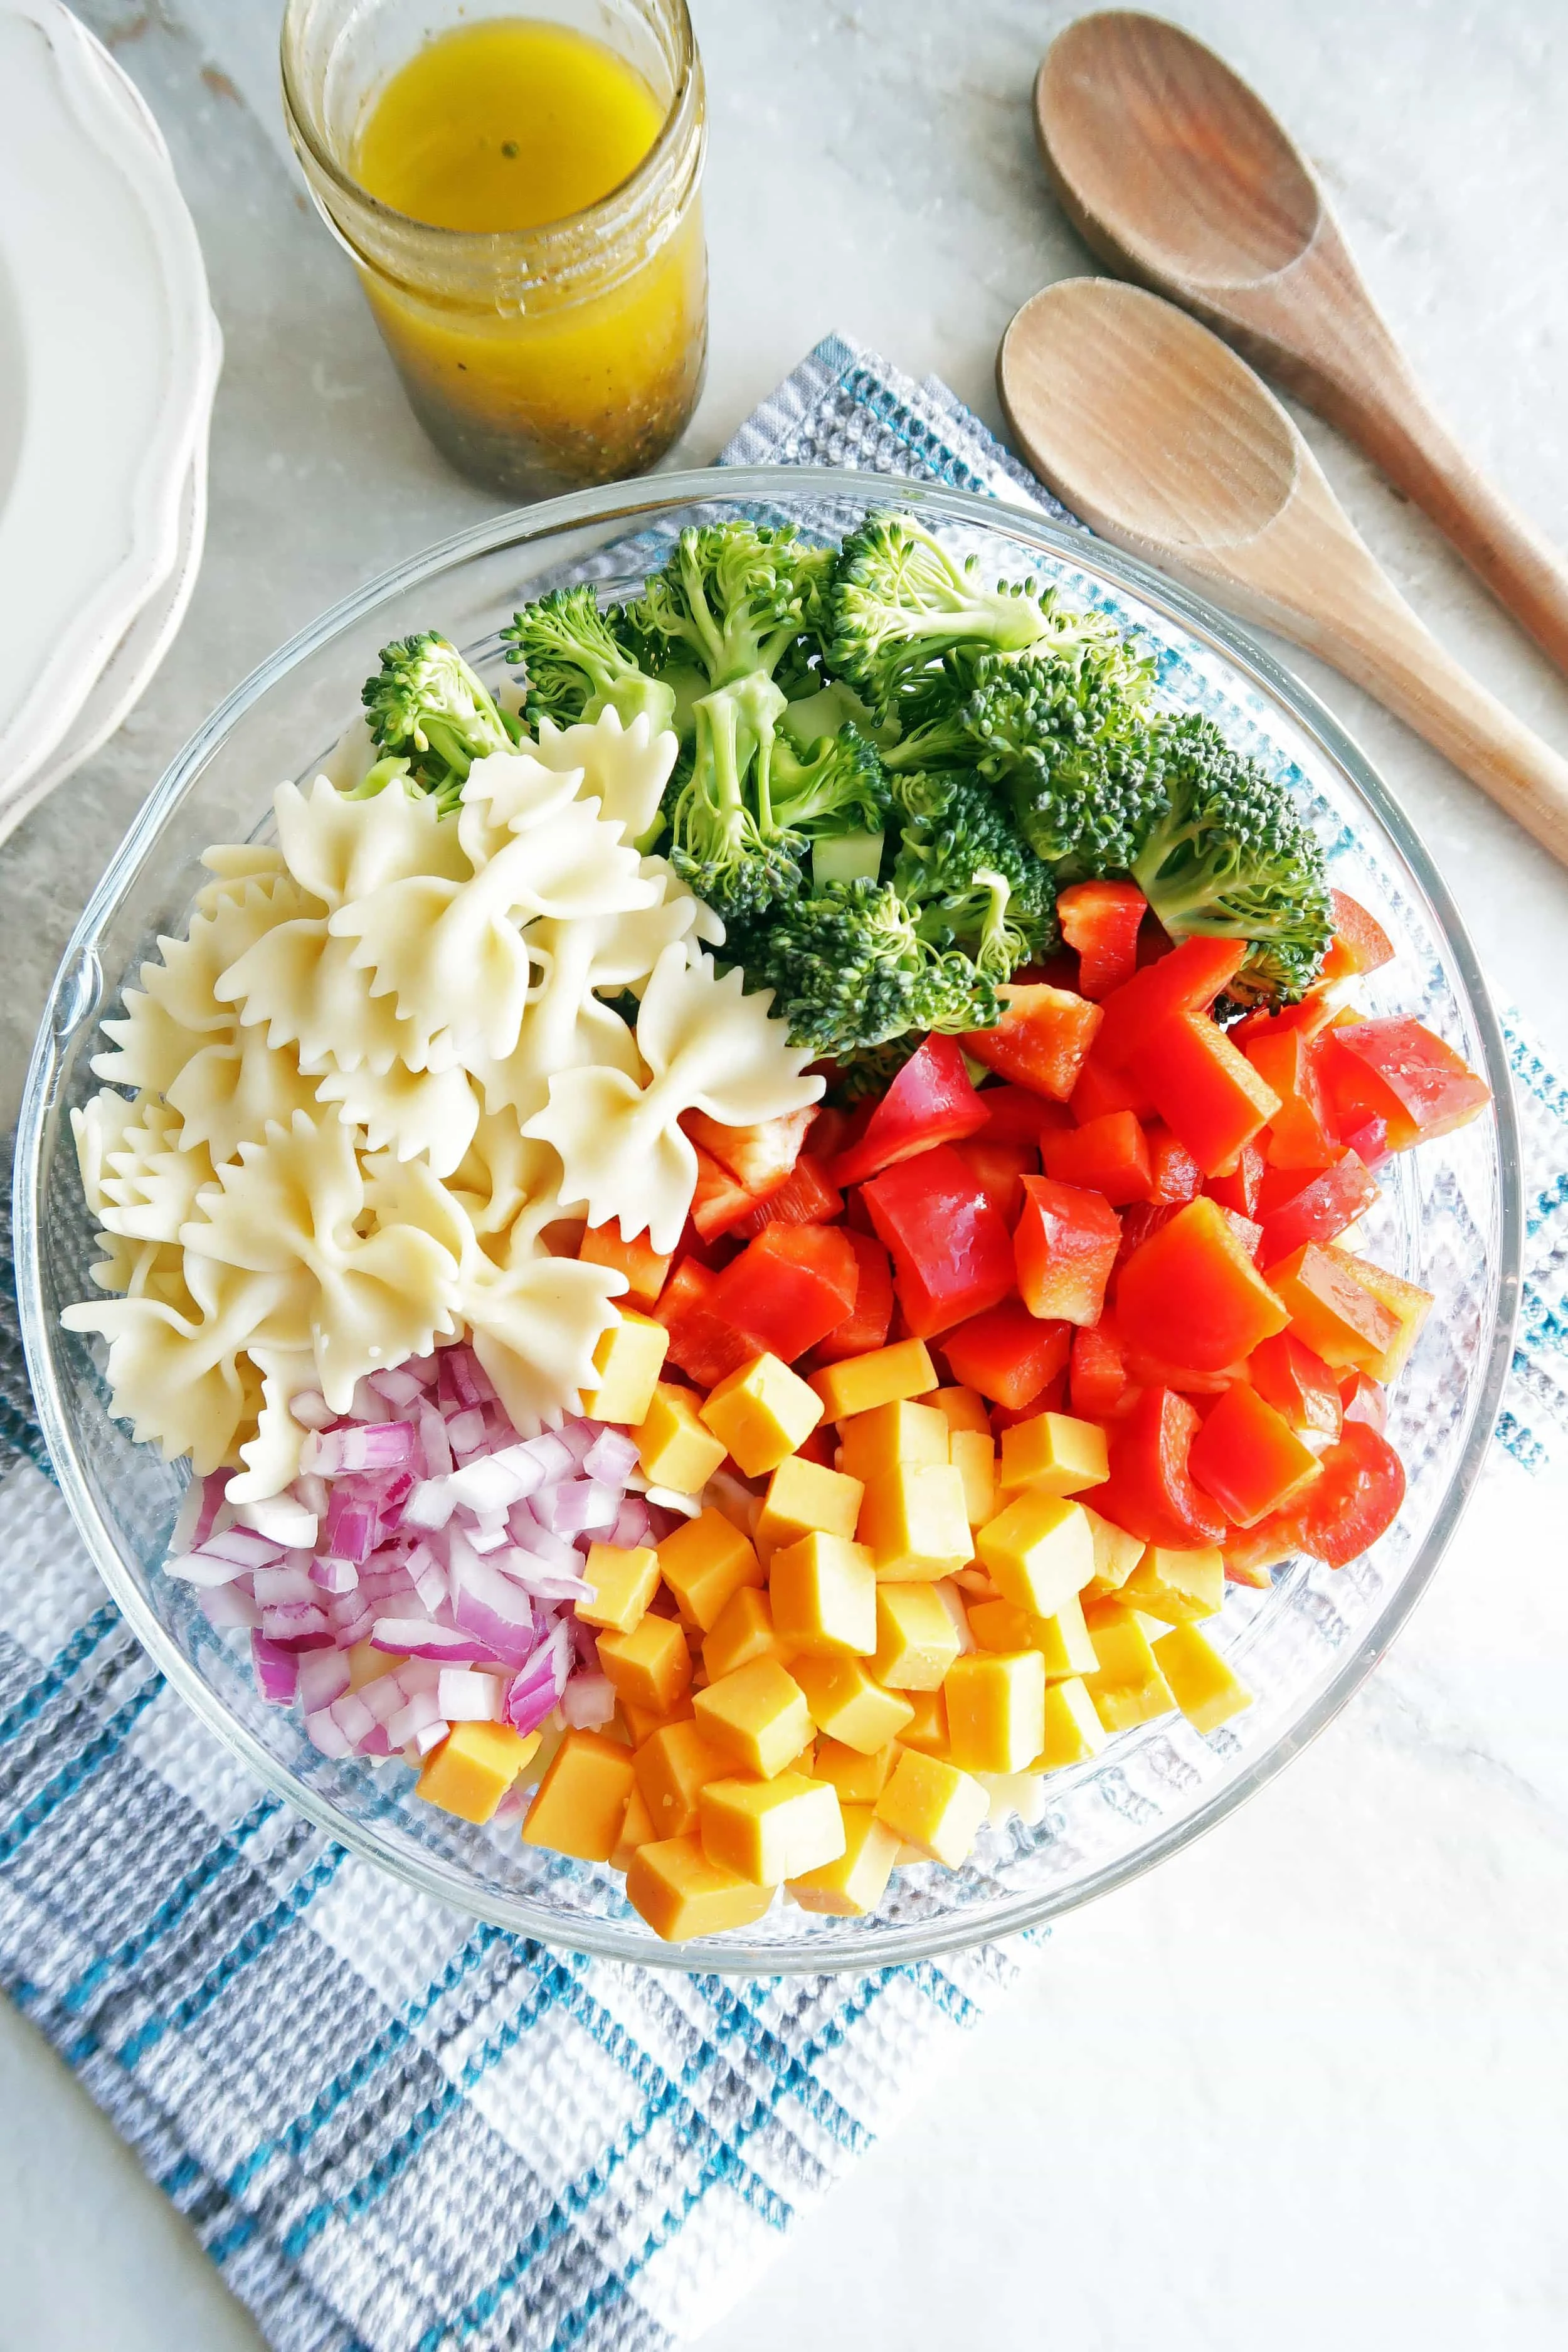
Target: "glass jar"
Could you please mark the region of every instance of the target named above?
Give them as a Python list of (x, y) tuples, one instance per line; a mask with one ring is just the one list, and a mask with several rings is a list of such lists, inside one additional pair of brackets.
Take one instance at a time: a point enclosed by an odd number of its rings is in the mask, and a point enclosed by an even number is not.
[(403, 0), (288, 0), (281, 46), (284, 109), (289, 132), (320, 213), (352, 258), (416, 414), (436, 445), (464, 474), (519, 499), (644, 472), (671, 446), (689, 421), (700, 393), (707, 344), (707, 272), (700, 201), (706, 125), (701, 68), (685, 0), (534, 0), (526, 16), (587, 34), (614, 49), (643, 77), (665, 112), (653, 146), (626, 180), (585, 210), (535, 228), (481, 232), (433, 226), (392, 209), (358, 183), (354, 163), (364, 126), (389, 79), (436, 35), (488, 17), (517, 19), (524, 9)]

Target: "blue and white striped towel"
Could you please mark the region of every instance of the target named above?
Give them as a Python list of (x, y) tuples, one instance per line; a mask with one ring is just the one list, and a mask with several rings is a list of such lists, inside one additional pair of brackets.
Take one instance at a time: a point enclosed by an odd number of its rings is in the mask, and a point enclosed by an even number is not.
[[(291, 2352), (564, 2352), (564, 2347), (660, 2347), (709, 2327), (766, 2265), (793, 2221), (892, 2118), (913, 2084), (1016, 1973), (1026, 1945), (860, 1976), (752, 1981), (667, 1975), (560, 1954), (482, 1927), (391, 1886), (251, 1781), (163, 1685), (98, 1585), (47, 1471), (15, 1335), (14, 1307), (0, 1299), (0, 1982), (56, 2046), (197, 2232), (272, 2343)], [(1047, 503), (1039, 488), (938, 382), (919, 384), (835, 337), (821, 345), (731, 444), (726, 459), (850, 465)], [(1530, 1150), (1530, 1251), (1521, 1353), (1500, 1434), (1529, 1467), (1568, 1449), (1568, 1087), (1511, 1026), (1508, 1035)]]

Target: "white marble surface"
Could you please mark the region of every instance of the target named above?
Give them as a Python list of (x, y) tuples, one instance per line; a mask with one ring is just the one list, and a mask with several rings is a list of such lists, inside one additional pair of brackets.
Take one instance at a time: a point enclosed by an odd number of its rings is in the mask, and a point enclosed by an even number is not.
[[(705, 2339), (703, 2352), (1045, 2340), (1094, 2352), (1309, 2352), (1329, 2337), (1346, 2351), (1544, 2352), (1568, 2338), (1568, 2035), (1558, 1961), (1568, 1923), (1567, 1596), (1561, 1494), (1503, 1471), (1483, 1491), (1431, 1595), (1389, 1663), (1306, 1758), (1199, 1849), (1061, 1927), (1028, 1986), (963, 2045), (960, 2063), (795, 2240), (768, 2280)], [(93, 0), (82, 12), (115, 43), (163, 121), (198, 220), (230, 356), (216, 410), (209, 555), (184, 631), (148, 698), (102, 755), (0, 850), (0, 1117), (10, 1118), (47, 980), (87, 890), (168, 754), (241, 672), (348, 586), (486, 509), (421, 443), (342, 261), (297, 194), (276, 112), (270, 0)], [(1041, 283), (1087, 266), (1042, 190), (1025, 101), (1039, 50), (1074, 9), (1026, 0), (692, 0), (712, 98), (713, 354), (707, 394), (683, 456), (702, 460), (824, 330), (841, 326), (918, 373), (938, 371), (994, 423), (993, 353), (1011, 310)], [(1322, 169), (1373, 285), (1446, 408), (1510, 491), (1568, 545), (1568, 281), (1561, 264), (1568, 201), (1568, 17), (1560, 0), (1468, 1), (1199, 0), (1172, 10), (1226, 51), (1289, 119)], [(0, 2352), (223, 2352), (258, 2342), (195, 2243), (29, 2029), (0, 2007)], [(1352, 688), (1301, 657), (1296, 664), (1366, 745), (1426, 831), (1495, 979), (1568, 1055), (1568, 882), (1445, 765)], [(1568, 751), (1568, 692), (1491, 607), (1433, 532), (1331, 434), (1302, 422), (1369, 542), (1443, 638), (1517, 710)]]

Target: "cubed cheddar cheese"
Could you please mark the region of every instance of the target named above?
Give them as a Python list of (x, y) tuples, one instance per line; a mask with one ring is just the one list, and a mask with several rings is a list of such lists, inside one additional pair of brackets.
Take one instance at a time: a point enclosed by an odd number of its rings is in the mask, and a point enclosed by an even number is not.
[(910, 1719), (896, 1736), (898, 1747), (945, 1759), (950, 1751), (945, 1700), (942, 1689), (928, 1691), (911, 1691), (904, 1694), (910, 1710)]
[(1212, 1547), (1180, 1550), (1151, 1544), (1116, 1596), (1120, 1602), (1172, 1626), (1216, 1614), (1224, 1605), (1225, 1570), (1221, 1550)]
[(1037, 1650), (1023, 1650), (1008, 1654), (977, 1653), (956, 1659), (942, 1685), (947, 1706), (951, 1761), (965, 1771), (1006, 1774), (1025, 1770), (1045, 1746), (1045, 1663)]
[(837, 1795), (831, 1787), (790, 1771), (768, 1781), (733, 1778), (709, 1783), (701, 1791), (700, 1836), (710, 1861), (755, 1883), (773, 1885), (837, 1860), (845, 1852), (845, 1831)]
[(576, 1602), (576, 1616), (582, 1622), (621, 1633), (630, 1633), (641, 1620), (658, 1586), (660, 1566), (653, 1547), (622, 1548), (597, 1542), (592, 1544), (583, 1575), (594, 1588), (593, 1598)]
[(633, 1757), (626, 1748), (591, 1730), (568, 1729), (542, 1780), (523, 1822), (521, 1835), (525, 1842), (587, 1861), (608, 1862), (616, 1850), (633, 1783)]
[(897, 1463), (868, 1482), (858, 1529), (860, 1541), (870, 1549), (877, 1580), (901, 1582), (939, 1580), (969, 1564), (976, 1544), (970, 1528), (962, 1474), (949, 1465)]
[(417, 1796), (470, 1822), (484, 1823), (492, 1818), (502, 1799), (540, 1747), (539, 1733), (521, 1735), (506, 1725), (486, 1722), (458, 1723), (426, 1761), (416, 1784)]
[(839, 1465), (844, 1473), (867, 1484), (902, 1465), (946, 1465), (950, 1459), (950, 1436), (945, 1418), (927, 1405), (898, 1400), (847, 1419), (840, 1424)]
[(763, 1354), (717, 1383), (700, 1408), (700, 1419), (748, 1477), (770, 1474), (805, 1442), (822, 1418), (824, 1409), (816, 1392), (774, 1355)]
[(654, 1733), (674, 1721), (691, 1720), (694, 1715), (689, 1686), (676, 1700), (670, 1708), (664, 1710), (645, 1707), (623, 1697), (619, 1701), (618, 1711), (625, 1722), (630, 1746), (638, 1748)]
[(816, 1727), (843, 1745), (869, 1755), (900, 1736), (913, 1718), (913, 1707), (902, 1696), (882, 1688), (858, 1657), (797, 1657), (793, 1669)]
[(664, 1726), (639, 1747), (631, 1759), (636, 1783), (645, 1798), (657, 1838), (685, 1835), (696, 1826), (700, 1791), (708, 1780), (733, 1772), (733, 1759), (710, 1742), (694, 1718)]
[(755, 1923), (769, 1908), (776, 1890), (771, 1886), (759, 1886), (708, 1859), (696, 1835), (647, 1842), (635, 1851), (626, 1875), (626, 1899), (661, 1939), (668, 1941), (695, 1939)]
[(965, 1428), (950, 1432), (950, 1452), (952, 1464), (963, 1483), (966, 1515), (972, 1529), (981, 1527), (994, 1516), (997, 1506), (996, 1450), (989, 1430), (982, 1433)]
[(869, 1655), (877, 1646), (877, 1581), (870, 1553), (863, 1546), (837, 1535), (812, 1533), (773, 1556), (768, 1571), (774, 1625), (780, 1639), (798, 1653), (813, 1655)]
[(1009, 1601), (975, 1602), (969, 1611), (969, 1622), (976, 1642), (982, 1649), (1001, 1653), (1027, 1648), (1041, 1654), (1047, 1681), (1066, 1679), (1097, 1670), (1098, 1660), (1086, 1625), (1081, 1601), (1075, 1594), (1065, 1601), (1051, 1618), (1036, 1617)]
[(668, 1716), (691, 1683), (691, 1659), (684, 1632), (678, 1621), (648, 1610), (629, 1633), (602, 1632), (596, 1646), (600, 1664), (621, 1701), (660, 1717)]
[(659, 1382), (647, 1414), (631, 1433), (637, 1445), (640, 1466), (648, 1482), (681, 1494), (698, 1494), (722, 1464), (727, 1448), (699, 1419), (696, 1398), (691, 1391), (670, 1383)]
[(1152, 1648), (1145, 1629), (1133, 1612), (1116, 1612), (1089, 1628), (1099, 1664), (1096, 1672), (1083, 1680), (1104, 1729), (1114, 1734), (1173, 1710), (1176, 1701)]
[(1089, 1527), (1094, 1556), (1094, 1573), (1084, 1591), (1084, 1599), (1098, 1599), (1117, 1591), (1139, 1563), (1145, 1547), (1143, 1541), (1100, 1515), (1088, 1505), (1080, 1504)]
[(639, 1846), (654, 1839), (655, 1828), (647, 1801), (635, 1781), (626, 1803), (616, 1848), (610, 1858), (613, 1866), (625, 1873), (629, 1866), (631, 1857)]
[(1218, 1654), (1198, 1627), (1190, 1623), (1177, 1626), (1153, 1642), (1152, 1654), (1183, 1714), (1200, 1733), (1208, 1734), (1251, 1704), (1254, 1695)]
[(898, 1840), (951, 1868), (959, 1868), (968, 1856), (989, 1808), (988, 1793), (975, 1779), (946, 1760), (905, 1749), (875, 1807), (877, 1816)]
[(816, 1741), (813, 1768), (814, 1776), (835, 1789), (843, 1805), (873, 1805), (890, 1774), (899, 1749), (892, 1741), (868, 1755), (826, 1737)]
[(698, 1692), (694, 1700), (694, 1720), (711, 1745), (736, 1764), (768, 1779), (792, 1765), (812, 1736), (812, 1719), (801, 1686), (776, 1660), (762, 1659), (738, 1669)]
[(619, 1321), (601, 1336), (594, 1355), (595, 1383), (583, 1391), (583, 1412), (598, 1420), (635, 1425), (643, 1423), (653, 1406), (670, 1337), (664, 1325), (629, 1308), (621, 1308)]
[(818, 1914), (839, 1916), (863, 1916), (875, 1910), (885, 1894), (900, 1841), (875, 1814), (873, 1802), (842, 1805), (844, 1851), (837, 1858), (786, 1881), (786, 1891), (801, 1908)]
[(1075, 1500), (1026, 1489), (979, 1531), (974, 1541), (977, 1554), (1002, 1595), (1035, 1616), (1050, 1617), (1089, 1581), (1094, 1569), (1092, 1536), (1083, 1508)]
[(1092, 1759), (1103, 1749), (1110, 1737), (1083, 1679), (1073, 1678), (1047, 1685), (1045, 1706), (1045, 1739), (1041, 1754), (1036, 1760), (1036, 1769), (1048, 1771)]
[(942, 1412), (949, 1426), (950, 1435), (963, 1433), (991, 1437), (991, 1421), (985, 1402), (975, 1389), (965, 1386), (947, 1386), (921, 1395), (917, 1402)]
[(1096, 1424), (1058, 1412), (1044, 1412), (1003, 1432), (998, 1478), (1004, 1497), (1026, 1488), (1058, 1496), (1068, 1496), (1105, 1482), (1109, 1475), (1108, 1442), (1104, 1430)]
[(813, 1374), (812, 1382), (826, 1418), (839, 1423), (899, 1400), (921, 1396), (936, 1387), (936, 1370), (923, 1340), (908, 1339), (837, 1362)]
[(702, 1643), (702, 1656), (710, 1685), (741, 1667), (768, 1657), (787, 1665), (791, 1651), (780, 1639), (774, 1624), (771, 1600), (765, 1591), (744, 1585), (731, 1595)]
[(750, 1538), (719, 1510), (710, 1506), (664, 1537), (658, 1546), (658, 1566), (685, 1620), (704, 1633), (712, 1629), (731, 1597), (744, 1585), (761, 1589), (765, 1581), (761, 1563)]
[(876, 1583), (876, 1643), (872, 1672), (883, 1686), (905, 1692), (938, 1689), (963, 1646), (960, 1633), (941, 1592), (933, 1583)]
[(792, 1545), (814, 1531), (847, 1538), (853, 1538), (863, 1497), (863, 1484), (858, 1479), (797, 1455), (790, 1455), (773, 1473), (756, 1523), (755, 1538), (762, 1550), (770, 1551)]

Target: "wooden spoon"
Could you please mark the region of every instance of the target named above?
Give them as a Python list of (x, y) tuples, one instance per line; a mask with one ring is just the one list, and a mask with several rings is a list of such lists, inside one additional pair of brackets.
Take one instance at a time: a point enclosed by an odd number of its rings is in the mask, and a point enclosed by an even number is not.
[(1568, 566), (1473, 466), (1430, 406), (1359, 274), (1309, 164), (1258, 99), (1214, 53), (1176, 26), (1140, 13), (1113, 11), (1080, 17), (1056, 39), (1040, 68), (1034, 93), (1038, 140), (1056, 194), (1073, 226), (1103, 261), (1193, 310), (1362, 446), (1447, 535), (1469, 564), (1561, 669), (1568, 670)]
[(1005, 331), (997, 361), (1000, 395), (1022, 454), (1067, 506), (1107, 539), (1321, 656), (1404, 719), (1568, 866), (1568, 764), (1458, 666), (1400, 597), (1349, 521), (1293, 421), (1244, 361), (1204, 328), (1157, 297), (1114, 279), (1078, 278), (1056, 283), (1025, 303)]

